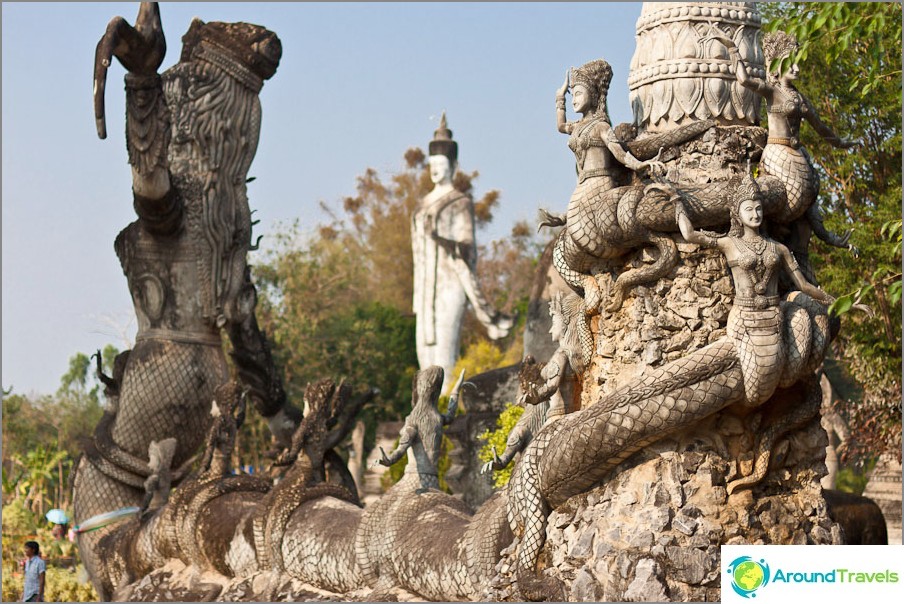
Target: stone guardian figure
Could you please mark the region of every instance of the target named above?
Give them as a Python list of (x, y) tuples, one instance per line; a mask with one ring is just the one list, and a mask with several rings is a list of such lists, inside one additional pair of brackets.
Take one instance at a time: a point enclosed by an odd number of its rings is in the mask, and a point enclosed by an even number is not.
[[(150, 443), (175, 439), (175, 447), (169, 460), (174, 468), (189, 464), (211, 424), (210, 405), (216, 389), (230, 379), (221, 339), (224, 332), (230, 339), (238, 376), (254, 405), (269, 422), (272, 432), (287, 445), (301, 414), (288, 404), (266, 340), (255, 320), (256, 295), (246, 258), (252, 246), (252, 225), (246, 187), (248, 171), (257, 147), (261, 124), (260, 89), (276, 71), (282, 52), (279, 37), (263, 27), (247, 23), (204, 22), (196, 18), (183, 38), (181, 60), (162, 74), (157, 73), (167, 50), (157, 3), (142, 3), (134, 27), (118, 16), (111, 20), (97, 47), (94, 76), (94, 98), (98, 135), (105, 139), (104, 92), (108, 68), (114, 55), (126, 69), (126, 137), (136, 219), (119, 233), (114, 244), (133, 300), (138, 326), (135, 345), (123, 366), (115, 414), (100, 425), (78, 468), (73, 487), (74, 509), (77, 521), (142, 502), (145, 480), (170, 468), (152, 469), (147, 458)], [(97, 532), (80, 536), (79, 545), (89, 574), (94, 575)]]
[(513, 324), (513, 318), (493, 309), (481, 291), (476, 273), (477, 252), (475, 239), (474, 204), (470, 196), (457, 190), (452, 182), (457, 166), (458, 146), (446, 124), (444, 112), (439, 127), (429, 145), (429, 169), (434, 188), (419, 202), (412, 216), (411, 229), (414, 271), (414, 287), (413, 306), (416, 317), (416, 344), (419, 366), (423, 369), (436, 365), (444, 369), (444, 391), (448, 385), (459, 351), (461, 325), (466, 305), (470, 302), (478, 319), (485, 327), (490, 338), (495, 340), (507, 336)]

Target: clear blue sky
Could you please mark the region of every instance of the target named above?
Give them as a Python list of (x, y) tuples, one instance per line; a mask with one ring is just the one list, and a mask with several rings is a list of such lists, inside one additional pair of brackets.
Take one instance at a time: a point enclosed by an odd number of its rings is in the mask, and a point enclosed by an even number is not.
[[(371, 166), (384, 174), (399, 170), (407, 147), (426, 147), (443, 109), (458, 142), (461, 169), (480, 171), (476, 192), (498, 189), (502, 195), (494, 223), (477, 234), (481, 244), (506, 236), (517, 219), (535, 222), (539, 206), (563, 212), (574, 186), (573, 156), (555, 126), (554, 95), (568, 68), (599, 57), (609, 60), (615, 73), (608, 101), (613, 122), (631, 121), (626, 83), (641, 3), (163, 3), (160, 10), (169, 48), (163, 69), (177, 61), (182, 37), (194, 15), (206, 21), (248, 21), (268, 27), (280, 36), (284, 51), (279, 70), (262, 90), (263, 124), (259, 149), (249, 174), (258, 178), (249, 187), (250, 203), (261, 223), (256, 232), (265, 234), (298, 217), (308, 227), (327, 219), (318, 202), (333, 203), (354, 192), (355, 177)], [(2, 3), (2, 386), (23, 394), (55, 392), (71, 355), (113, 344), (122, 349), (136, 333), (127, 286), (112, 247), (116, 234), (134, 218), (124, 135), (123, 68), (115, 62), (107, 86), (108, 140), (96, 137), (91, 96), (94, 49), (109, 20), (118, 14), (133, 22), (138, 3)]]

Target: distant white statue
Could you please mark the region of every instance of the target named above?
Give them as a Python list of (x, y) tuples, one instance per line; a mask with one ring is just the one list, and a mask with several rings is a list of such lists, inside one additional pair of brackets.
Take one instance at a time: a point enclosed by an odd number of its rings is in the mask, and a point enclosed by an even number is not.
[(457, 165), (457, 146), (447, 125), (444, 112), (439, 127), (429, 145), (428, 163), (434, 188), (419, 203), (413, 214), (411, 227), (414, 271), (414, 287), (413, 306), (416, 317), (416, 347), (420, 369), (436, 365), (444, 368), (443, 392), (448, 387), (459, 352), (461, 325), (466, 305), (470, 301), (477, 318), (485, 327), (490, 338), (495, 340), (507, 336), (514, 323), (513, 317), (497, 312), (487, 301), (480, 289), (476, 274), (477, 252), (475, 239), (474, 204), (470, 196), (455, 189), (453, 179)]

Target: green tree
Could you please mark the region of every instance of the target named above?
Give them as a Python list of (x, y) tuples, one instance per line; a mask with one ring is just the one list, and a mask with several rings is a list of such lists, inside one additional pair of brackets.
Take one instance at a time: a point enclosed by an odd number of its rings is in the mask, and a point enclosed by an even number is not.
[(833, 294), (844, 294), (835, 309), (843, 312), (858, 296), (877, 312), (874, 318), (858, 313), (844, 313), (841, 332), (832, 350), (838, 365), (861, 385), (862, 395), (845, 409), (854, 440), (848, 456), (863, 461), (887, 449), (901, 456), (901, 274), (900, 229), (902, 188), (901, 97), (902, 16), (900, 3), (769, 3), (761, 6), (769, 30), (782, 29), (798, 36), (801, 47), (796, 56), (802, 75), (797, 85), (812, 102), (820, 116), (838, 132), (863, 141), (859, 148), (847, 152), (835, 150), (810, 128), (802, 127), (802, 141), (811, 155), (822, 182), (819, 204), (826, 216), (826, 226), (838, 233), (855, 228), (851, 241), (860, 251), (859, 257), (816, 243), (811, 246), (811, 259), (822, 287)]

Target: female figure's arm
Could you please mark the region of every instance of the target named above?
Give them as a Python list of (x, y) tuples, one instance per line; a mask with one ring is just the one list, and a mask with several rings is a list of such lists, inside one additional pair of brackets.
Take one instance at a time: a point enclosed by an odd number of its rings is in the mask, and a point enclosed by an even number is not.
[(723, 44), (727, 49), (735, 71), (736, 78), (741, 85), (765, 97), (770, 96), (772, 91), (771, 86), (764, 80), (750, 75), (747, 70), (736, 43), (713, 27), (710, 34), (700, 39), (701, 44), (709, 40), (716, 40)]
[(464, 384), (464, 378), (465, 370), (462, 369), (458, 378), (454, 385), (449, 398), (447, 413), (441, 414), (441, 421), (443, 426), (449, 425), (455, 419), (459, 402), (461, 389)]
[(545, 381), (533, 394), (526, 392), (519, 398), (519, 404), (526, 405), (537, 405), (549, 400), (552, 396), (559, 388), (565, 373), (567, 364), (569, 363), (566, 352), (560, 347), (550, 360), (544, 367), (541, 372), (541, 376)]
[(606, 143), (608, 149), (619, 162), (631, 170), (636, 172), (647, 169), (660, 172), (660, 173), (665, 171), (664, 165), (660, 160), (663, 149), (661, 147), (655, 158), (648, 160), (642, 161), (638, 159), (630, 153), (616, 135), (614, 131), (608, 123), (602, 122), (596, 127), (601, 128), (601, 137)]
[(814, 129), (819, 134), (829, 143), (837, 148), (846, 149), (854, 147), (858, 145), (859, 141), (844, 139), (835, 134), (833, 130), (820, 119), (814, 107), (806, 97), (801, 94), (804, 105), (804, 116)]
[(557, 128), (560, 133), (569, 134), (573, 131), (574, 124), (566, 121), (566, 105), (565, 96), (569, 89), (569, 80), (570, 70), (566, 75), (564, 83), (556, 92), (556, 106)]
[(399, 461), (415, 441), (418, 436), (416, 426), (406, 425), (402, 429), (400, 435), (400, 439), (397, 447), (388, 456), (380, 446), (381, 456), (377, 463), (388, 467)]
[(686, 209), (680, 201), (675, 201), (676, 211), (676, 220), (680, 231), (685, 240), (707, 247), (721, 247), (719, 241), (721, 240), (696, 230), (687, 215)]
[(786, 246), (777, 243), (776, 245), (783, 262), (784, 268), (800, 291), (808, 295), (814, 299), (827, 305), (832, 304), (836, 299), (809, 282), (802, 273), (796, 260), (791, 252)]
[[(516, 425), (512, 430), (507, 438), (505, 451), (500, 457), (495, 450), (495, 446), (491, 447), (493, 455), (493, 460), (485, 462), (481, 468), (481, 474), (485, 474), (492, 470), (500, 470), (509, 465), (516, 455), (524, 449), (528, 443), (530, 438), (526, 424), (522, 419)], [(522, 417), (523, 419), (531, 410), (526, 410)]]

